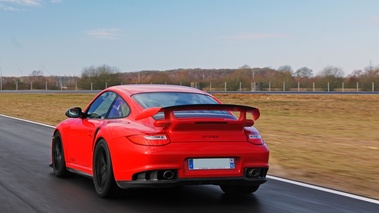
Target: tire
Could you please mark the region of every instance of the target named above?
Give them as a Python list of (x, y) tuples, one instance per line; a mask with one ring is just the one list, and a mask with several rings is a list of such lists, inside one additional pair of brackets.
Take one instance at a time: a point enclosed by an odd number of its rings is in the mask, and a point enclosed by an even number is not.
[(52, 165), (54, 174), (58, 177), (62, 177), (61, 178), (70, 176), (71, 173), (68, 171), (67, 170), (65, 162), (64, 152), (63, 145), (60, 133), (58, 132), (57, 131), (54, 135), (52, 146)]
[(220, 185), (221, 190), (225, 193), (228, 194), (249, 194), (253, 193), (258, 190), (259, 186), (260, 185)]
[(107, 198), (116, 197), (121, 189), (117, 185), (114, 178), (112, 164), (109, 150), (107, 144), (105, 140), (101, 139), (97, 144), (95, 148), (94, 156), (93, 161), (93, 180), (96, 191), (99, 197), (103, 198)]

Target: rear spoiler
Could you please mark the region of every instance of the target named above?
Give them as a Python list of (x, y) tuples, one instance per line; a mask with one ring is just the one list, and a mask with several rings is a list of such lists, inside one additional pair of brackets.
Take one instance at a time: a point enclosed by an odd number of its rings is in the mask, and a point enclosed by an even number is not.
[[(230, 111), (239, 112), (239, 119), (235, 122), (245, 123), (245, 126), (251, 126), (254, 124), (254, 120), (257, 120), (260, 116), (260, 112), (258, 108), (248, 106), (229, 104), (196, 104), (192, 105), (183, 105), (163, 107), (162, 108), (158, 107), (150, 108), (143, 110), (140, 114), (136, 116), (136, 120), (139, 120), (151, 117), (160, 112), (163, 112), (165, 116), (165, 119), (156, 121), (154, 126), (166, 126), (166, 124), (175, 119), (174, 111), (178, 111), (205, 110), (210, 111), (214, 110), (225, 111)], [(247, 118), (247, 113), (252, 113), (253, 120)]]

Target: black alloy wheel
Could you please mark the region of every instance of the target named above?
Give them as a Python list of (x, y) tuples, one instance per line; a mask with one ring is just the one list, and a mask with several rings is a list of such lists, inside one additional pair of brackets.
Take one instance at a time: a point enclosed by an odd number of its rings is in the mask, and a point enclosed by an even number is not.
[(96, 191), (99, 197), (106, 198), (115, 197), (120, 190), (116, 183), (114, 178), (112, 165), (109, 150), (107, 144), (105, 140), (101, 139), (97, 144), (95, 149), (93, 167), (93, 180)]
[(56, 132), (54, 135), (52, 147), (52, 165), (54, 173), (57, 177), (65, 177), (69, 176), (70, 173), (67, 170), (65, 162), (63, 145), (62, 142), (61, 136), (59, 132)]

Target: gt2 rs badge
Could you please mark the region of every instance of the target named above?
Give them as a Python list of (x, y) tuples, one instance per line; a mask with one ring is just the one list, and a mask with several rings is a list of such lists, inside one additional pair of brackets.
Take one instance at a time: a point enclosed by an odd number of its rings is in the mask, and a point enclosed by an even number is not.
[(203, 135), (202, 138), (205, 139), (216, 139), (220, 137), (217, 135)]

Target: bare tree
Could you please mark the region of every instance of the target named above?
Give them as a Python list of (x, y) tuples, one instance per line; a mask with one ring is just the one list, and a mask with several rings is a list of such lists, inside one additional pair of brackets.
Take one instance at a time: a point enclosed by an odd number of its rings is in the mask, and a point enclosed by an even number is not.
[(318, 74), (319, 82), (324, 89), (325, 90), (333, 91), (340, 87), (343, 81), (344, 72), (341, 68), (332, 66), (327, 66)]
[(343, 72), (342, 68), (332, 66), (328, 66), (324, 68), (319, 74), (320, 77), (329, 77), (342, 78), (344, 75), (344, 70)]
[(295, 83), (295, 81), (293, 77), (293, 71), (292, 67), (288, 65), (283, 65), (285, 66), (281, 66), (276, 70), (278, 71), (277, 76), (277, 81), (278, 79), (280, 84), (282, 84), (283, 82), (286, 84), (283, 84), (284, 89), (294, 87)]
[(87, 89), (91, 88), (91, 84), (93, 85), (93, 89), (104, 89), (106, 85), (109, 86), (120, 84), (121, 81), (119, 75), (119, 69), (115, 67), (112, 67), (108, 65), (97, 66), (99, 67), (91, 66), (83, 69), (81, 77), (80, 86), (83, 88)]
[(291, 66), (289, 65), (283, 65), (285, 66), (280, 66), (277, 70), (277, 71), (291, 74), (292, 76), (293, 74), (293, 70)]
[(305, 79), (303, 78), (309, 79), (313, 77), (313, 70), (307, 67), (303, 67), (299, 69), (294, 72), (294, 77), (298, 79)]

